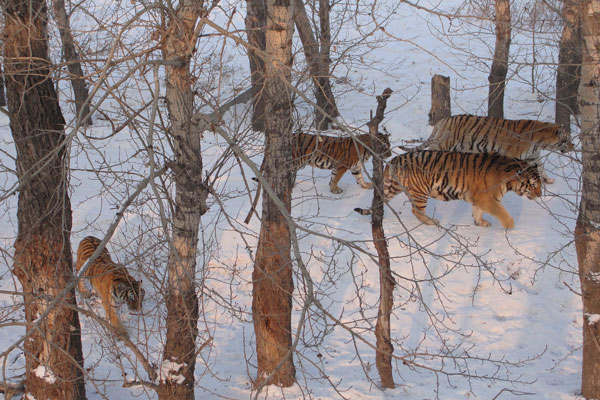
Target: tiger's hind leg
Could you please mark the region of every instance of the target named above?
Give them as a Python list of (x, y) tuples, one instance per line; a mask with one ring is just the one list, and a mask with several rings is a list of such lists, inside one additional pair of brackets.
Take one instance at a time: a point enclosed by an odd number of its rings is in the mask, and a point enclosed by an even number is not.
[(339, 189), (338, 183), (339, 181), (347, 170), (347, 168), (340, 166), (338, 167), (334, 167), (332, 170), (332, 174), (329, 186), (330, 186), (330, 191), (335, 194), (339, 194), (343, 192), (343, 191), (340, 187)]
[(351, 172), (354, 177), (356, 181), (362, 188), (367, 189), (371, 189), (374, 185), (370, 182), (366, 182), (363, 175), (363, 170), (362, 172), (363, 166), (360, 162), (351, 168)]
[[(482, 216), (483, 212), (486, 212), (497, 218), (505, 229), (512, 229), (514, 226), (514, 219), (508, 212), (500, 202), (492, 198), (481, 201), (473, 202), (473, 215), (475, 219), (475, 224), (482, 226), (489, 226), (489, 221), (483, 220)], [(477, 215), (481, 219), (478, 221)], [(486, 221), (488, 225), (484, 225)]]
[(412, 213), (416, 216), (418, 220), (427, 225), (436, 225), (440, 222), (436, 219), (428, 217), (425, 212), (428, 198), (427, 194), (415, 192), (409, 188), (407, 188), (407, 194), (412, 204)]

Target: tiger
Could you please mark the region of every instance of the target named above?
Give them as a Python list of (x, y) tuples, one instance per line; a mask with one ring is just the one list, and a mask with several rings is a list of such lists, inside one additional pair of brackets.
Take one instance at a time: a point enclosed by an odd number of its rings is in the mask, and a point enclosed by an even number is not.
[(539, 167), (541, 175), (545, 183), (551, 184), (555, 181), (545, 174), (540, 158), (540, 151), (544, 149), (556, 151), (567, 152), (575, 150), (568, 131), (556, 124), (527, 119), (513, 120), (482, 116), (466, 115), (455, 115), (441, 120), (435, 125), (431, 135), (425, 142), (416, 147), (398, 146), (402, 149), (409, 152), (427, 149), (432, 150), (454, 151), (483, 153), (488, 152), (498, 153), (505, 156), (535, 162)]
[[(510, 158), (494, 153), (467, 153), (428, 150), (407, 153), (394, 157), (384, 169), (384, 200), (389, 202), (397, 193), (405, 191), (412, 204), (412, 212), (421, 222), (428, 225), (439, 224), (438, 220), (428, 217), (425, 213), (428, 197), (445, 201), (461, 199), (472, 204), (472, 213), (476, 226), (489, 227), (491, 223), (483, 218), (483, 213), (487, 212), (498, 219), (504, 228), (509, 229), (514, 228), (514, 220), (500, 202), (506, 192), (512, 191), (521, 196), (525, 196), (532, 200), (541, 196), (541, 188), (542, 182), (537, 165), (515, 158)], [(360, 214), (367, 215), (371, 213), (370, 209), (355, 208)]]
[[(349, 168), (357, 183), (364, 189), (371, 189), (373, 184), (365, 182), (362, 172), (363, 165), (372, 156), (374, 144), (373, 136), (369, 134), (363, 134), (352, 137), (337, 137), (309, 134), (300, 132), (294, 135), (294, 140), (292, 154), (296, 171), (308, 164), (321, 169), (333, 170), (329, 185), (331, 193), (338, 194), (344, 192), (337, 184)], [(385, 147), (381, 157), (386, 158), (391, 156), (391, 146), (389, 140), (389, 136), (378, 132), (375, 137)]]
[[(89, 280), (94, 290), (100, 295), (102, 304), (105, 310), (107, 317), (119, 335), (128, 337), (128, 333), (121, 323), (116, 311), (117, 305), (116, 300), (127, 303), (130, 310), (137, 311), (141, 310), (145, 292), (141, 285), (141, 281), (136, 281), (122, 264), (115, 263), (111, 258), (110, 254), (105, 247), (100, 254), (88, 268), (85, 273), (85, 277)], [(101, 240), (93, 236), (86, 236), (78, 245), (76, 269), (78, 273), (86, 261), (90, 258), (101, 242)], [(84, 280), (79, 280), (79, 290), (84, 295), (89, 295), (89, 291), (85, 287)]]

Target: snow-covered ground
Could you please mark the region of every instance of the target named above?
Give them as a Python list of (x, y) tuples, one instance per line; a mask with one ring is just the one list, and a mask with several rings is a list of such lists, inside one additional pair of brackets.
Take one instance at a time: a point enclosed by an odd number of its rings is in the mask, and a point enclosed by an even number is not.
[[(374, 330), (379, 292), (379, 273), (373, 258), (370, 218), (356, 214), (352, 209), (371, 205), (371, 191), (360, 188), (349, 173), (339, 182), (344, 194), (330, 194), (328, 186), (330, 172), (306, 168), (298, 174), (292, 213), (297, 219), (299, 248), (312, 280), (315, 296), (335, 319), (328, 318), (312, 304), (301, 327), (297, 325), (307, 298), (306, 276), (295, 270), (293, 337), (300, 335), (295, 360), (298, 384), (290, 389), (264, 388), (258, 398), (441, 399), (525, 399), (575, 400), (580, 386), (582, 313), (573, 236), (580, 187), (577, 155), (547, 154), (546, 169), (556, 180), (536, 202), (508, 193), (502, 202), (515, 220), (515, 228), (507, 232), (490, 216), (491, 228), (474, 226), (469, 203), (429, 201), (427, 213), (438, 219), (445, 229), (418, 224), (404, 195), (394, 197), (385, 213), (385, 227), (396, 283), (392, 321), (395, 389), (381, 391), (375, 365)], [(430, 78), (435, 74), (451, 76), (453, 113), (486, 113), (487, 77), (493, 39), (474, 19), (470, 25), (390, 1), (383, 4), (375, 16), (389, 18), (385, 30), (376, 31), (371, 40), (383, 39), (370, 53), (357, 54), (353, 64), (339, 65), (334, 73), (341, 121), (363, 129), (376, 98), (387, 86), (393, 90), (382, 126), (391, 134), (392, 144), (429, 136)], [(200, 344), (208, 342), (197, 358), (197, 399), (249, 398), (255, 395), (251, 383), (257, 372), (251, 311), (251, 275), (260, 222), (256, 215), (248, 225), (242, 223), (251, 206), (244, 182), (254, 174), (230, 157), (213, 187), (221, 195), (203, 218), (197, 290), (201, 298)], [(87, 235), (101, 236), (115, 217), (116, 209), (150, 170), (142, 151), (147, 132), (126, 128), (111, 137), (112, 128), (105, 120), (97, 119), (86, 135), (106, 140), (89, 140), (78, 134), (72, 148), (73, 249)], [(165, 190), (157, 178), (156, 185), (147, 187), (122, 219), (108, 249), (142, 278), (147, 293), (143, 313), (134, 316), (121, 309), (132, 339), (153, 364), (166, 366), (161, 357), (164, 339), (166, 246), (157, 197), (164, 198)], [(90, 378), (87, 385), (89, 399), (157, 398), (152, 390), (141, 386), (123, 387), (123, 381), (147, 380), (146, 374), (126, 347), (112, 338), (92, 319), (82, 317), (85, 366)], [(505, 117), (553, 120), (553, 68), (535, 67), (536, 90), (531, 91), (531, 67), (525, 66), (536, 49), (539, 64), (555, 62), (556, 48), (533, 49), (531, 38), (515, 30), (511, 52), (515, 61), (505, 100)], [(261, 143), (247, 130), (247, 103), (225, 116), (225, 130), (249, 137), (244, 147), (259, 164)], [(10, 252), (16, 229), (16, 195), (2, 201), (0, 237), (2, 248)], [(206, 169), (216, 165), (227, 148), (223, 139), (208, 132), (203, 141)], [(233, 50), (223, 59), (235, 84), (247, 84), (246, 57)], [(18, 296), (0, 296), (4, 321), (22, 319)], [(0, 268), (0, 290), (15, 291), (19, 286), (10, 273), (11, 259), (5, 253)], [(7, 358), (6, 377), (23, 374), (24, 356), (17, 348)], [(8, 154), (14, 154), (7, 117), (0, 114), (0, 140)], [(20, 327), (2, 327), (0, 348), (7, 349), (22, 332)], [(340, 32), (340, 42), (354, 40), (360, 33), (358, 28), (346, 27)], [(0, 171), (4, 189), (14, 182), (13, 173)], [(443, 1), (443, 11), (453, 11), (460, 1)], [(86, 301), (83, 305), (103, 314), (99, 303)], [(165, 139), (156, 132), (156, 151), (160, 153)], [(243, 27), (243, 16), (236, 15), (231, 24)], [(7, 167), (14, 165), (6, 154), (0, 154)], [(300, 103), (299, 111), (310, 109)]]

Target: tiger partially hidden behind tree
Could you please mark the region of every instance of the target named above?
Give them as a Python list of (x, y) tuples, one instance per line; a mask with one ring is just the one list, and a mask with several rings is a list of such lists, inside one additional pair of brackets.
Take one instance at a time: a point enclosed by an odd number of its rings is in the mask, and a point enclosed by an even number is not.
[[(84, 274), (100, 297), (108, 319), (119, 335), (128, 337), (128, 333), (121, 323), (116, 310), (118, 306), (117, 301), (126, 302), (130, 310), (141, 311), (145, 291), (141, 286), (141, 282), (134, 279), (123, 265), (114, 262), (105, 247), (100, 254), (87, 269)], [(80, 242), (77, 253), (77, 261), (76, 268), (78, 272), (95, 251), (101, 242), (97, 237), (88, 236)], [(79, 290), (84, 295), (90, 295), (82, 278), (79, 282)]]
[[(412, 204), (412, 213), (423, 223), (429, 225), (438, 224), (438, 221), (427, 216), (425, 212), (428, 197), (445, 201), (461, 199), (472, 204), (472, 212), (476, 225), (488, 227), (491, 223), (483, 218), (483, 213), (487, 212), (497, 218), (505, 229), (514, 228), (514, 219), (502, 205), (501, 200), (506, 192), (512, 191), (531, 200), (541, 196), (541, 178), (537, 166), (528, 162), (491, 153), (468, 153), (437, 151), (420, 151), (400, 155), (393, 158), (386, 166), (384, 172), (384, 198), (387, 202), (400, 192), (405, 192)], [(367, 215), (371, 213), (370, 209), (355, 208), (360, 214)]]
[(391, 156), (391, 148), (388, 134), (377, 133), (375, 138), (369, 134), (363, 134), (352, 137), (337, 137), (300, 133), (296, 133), (294, 137), (292, 154), (296, 170), (308, 164), (318, 168), (332, 170), (332, 174), (329, 186), (332, 193), (338, 194), (344, 192), (337, 184), (349, 168), (357, 183), (364, 189), (372, 189), (372, 184), (365, 181), (362, 171), (364, 163), (369, 160), (373, 153), (374, 140), (380, 141), (385, 150), (380, 156), (384, 158)]
[(565, 152), (575, 150), (568, 131), (556, 124), (531, 120), (514, 120), (472, 115), (456, 115), (441, 120), (435, 125), (432, 133), (428, 139), (420, 145), (412, 148), (403, 146), (398, 147), (409, 152), (425, 149), (477, 153), (495, 152), (508, 157), (521, 159), (538, 164), (541, 175), (545, 183), (553, 183), (554, 179), (550, 178), (545, 174), (540, 158), (540, 150), (548, 150)]

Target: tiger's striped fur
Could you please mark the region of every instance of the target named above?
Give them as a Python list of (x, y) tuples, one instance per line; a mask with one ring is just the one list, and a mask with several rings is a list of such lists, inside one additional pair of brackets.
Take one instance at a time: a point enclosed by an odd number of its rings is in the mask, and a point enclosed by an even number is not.
[[(95, 291), (99, 294), (108, 319), (119, 334), (127, 337), (128, 335), (119, 318), (116, 311), (117, 305), (116, 300), (127, 303), (129, 309), (140, 312), (145, 292), (141, 285), (141, 281), (137, 281), (130, 275), (125, 267), (121, 264), (116, 263), (112, 260), (108, 251), (105, 247), (101, 253), (87, 269), (84, 275), (90, 282)], [(76, 268), (78, 273), (89, 257), (90, 258), (102, 240), (92, 236), (88, 236), (80, 242), (77, 253), (77, 261)], [(83, 294), (89, 294), (82, 279), (79, 283), (80, 292)]]
[[(362, 172), (363, 164), (372, 156), (374, 145), (374, 138), (369, 134), (363, 134), (352, 137), (336, 137), (299, 133), (294, 135), (293, 156), (296, 170), (308, 164), (314, 167), (332, 170), (332, 175), (329, 186), (332, 193), (343, 193), (342, 189), (338, 187), (338, 182), (349, 168), (359, 185), (366, 189), (372, 188), (372, 184), (365, 182)], [(386, 158), (391, 155), (389, 136), (378, 132), (376, 136), (385, 149), (381, 157)]]
[[(411, 201), (413, 214), (424, 224), (432, 225), (439, 222), (425, 215), (425, 208), (429, 197), (445, 201), (461, 199), (472, 204), (472, 212), (476, 225), (488, 227), (490, 223), (482, 217), (484, 211), (498, 218), (504, 228), (514, 228), (514, 220), (500, 202), (506, 192), (512, 191), (531, 200), (541, 196), (541, 179), (537, 166), (528, 162), (491, 153), (466, 153), (439, 151), (421, 151), (402, 154), (393, 158), (384, 170), (384, 201), (390, 201), (397, 193), (405, 192)], [(364, 215), (370, 214), (370, 210), (357, 208), (356, 211)]]
[(455, 151), (477, 153), (498, 153), (505, 156), (537, 163), (544, 181), (551, 184), (555, 181), (546, 175), (539, 159), (540, 151), (544, 149), (563, 152), (572, 151), (574, 147), (567, 131), (556, 124), (531, 120), (514, 120), (472, 115), (456, 115), (441, 120), (436, 124), (430, 137), (421, 145), (411, 148), (398, 146), (404, 150), (409, 152), (427, 149), (432, 150)]

